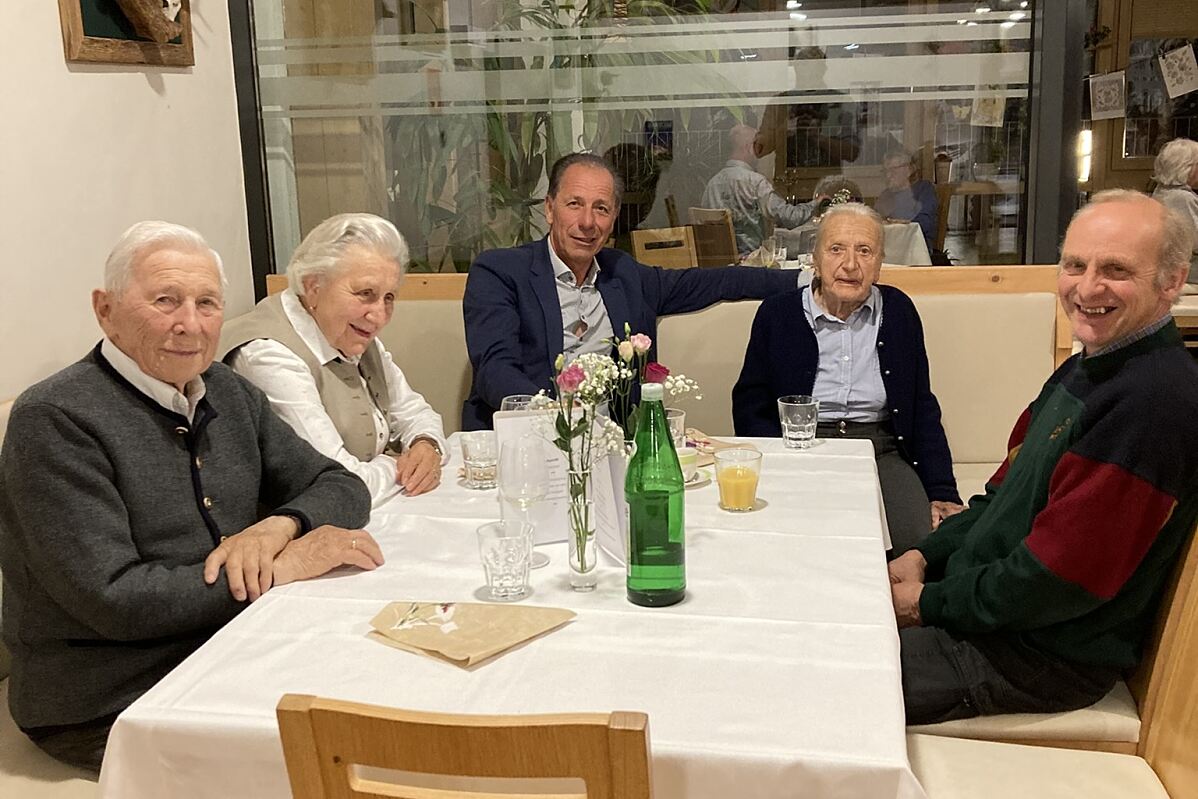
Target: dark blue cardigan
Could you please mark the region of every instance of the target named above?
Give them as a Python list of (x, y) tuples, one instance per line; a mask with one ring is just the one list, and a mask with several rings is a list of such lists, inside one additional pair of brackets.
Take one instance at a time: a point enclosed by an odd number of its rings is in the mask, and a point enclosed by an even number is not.
[[(953, 473), (951, 456), (941, 421), (940, 407), (930, 388), (927, 356), (920, 317), (909, 297), (894, 287), (881, 286), (883, 316), (877, 342), (879, 361), (899, 454), (914, 468), (931, 500), (960, 502)], [(754, 320), (742, 371), (732, 393), (733, 416), (736, 435), (777, 437), (782, 434), (776, 406), (777, 397), (792, 394), (812, 394), (818, 366), (818, 343), (802, 309), (803, 288), (763, 300)]]

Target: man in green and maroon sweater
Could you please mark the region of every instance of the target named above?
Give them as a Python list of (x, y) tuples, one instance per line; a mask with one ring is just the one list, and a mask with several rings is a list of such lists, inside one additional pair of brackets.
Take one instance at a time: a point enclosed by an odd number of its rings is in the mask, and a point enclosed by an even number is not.
[(1062, 364), (1014, 426), (1007, 459), (965, 511), (944, 521), (921, 545), (890, 563), (892, 594), (900, 632), (903, 688), (908, 722), (916, 724), (1007, 712), (1054, 712), (1088, 706), (1108, 692), (1123, 671), (1136, 664), (1168, 578), (1198, 520), (1198, 366), (1186, 352), (1169, 310), (1184, 284), (1193, 232), (1161, 204), (1135, 191), (1102, 192), (1073, 218), (1062, 246), (1058, 293), (1083, 351)]

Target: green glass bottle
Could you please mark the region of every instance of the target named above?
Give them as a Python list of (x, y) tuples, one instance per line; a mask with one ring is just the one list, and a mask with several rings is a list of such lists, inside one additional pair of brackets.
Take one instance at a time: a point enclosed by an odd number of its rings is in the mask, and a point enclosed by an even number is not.
[(635, 437), (635, 451), (628, 466), (625, 484), (625, 496), (629, 509), (629, 542), (627, 564), (627, 598), (634, 604), (651, 607), (667, 606), (681, 601), (685, 597), (684, 481), (663, 408), (663, 385), (656, 383), (646, 383), (641, 388), (641, 401)]

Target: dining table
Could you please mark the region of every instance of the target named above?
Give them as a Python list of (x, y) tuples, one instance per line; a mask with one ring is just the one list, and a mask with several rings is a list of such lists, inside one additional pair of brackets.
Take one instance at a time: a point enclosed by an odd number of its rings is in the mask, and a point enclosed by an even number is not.
[(421, 711), (496, 714), (638, 711), (648, 714), (654, 794), (658, 799), (756, 797), (919, 799), (925, 796), (907, 760), (899, 652), (884, 551), (884, 524), (872, 445), (867, 441), (817, 439), (809, 449), (786, 449), (780, 439), (745, 439), (764, 453), (755, 510), (736, 514), (719, 508), (717, 484), (707, 466), (685, 491), (686, 598), (671, 607), (644, 608), (626, 601), (624, 568), (608, 557), (600, 565), (597, 589), (583, 593), (570, 589), (566, 543), (541, 544), (551, 563), (530, 573), (531, 594), (519, 605), (568, 608), (577, 615), (565, 625), (470, 668), (389, 647), (367, 637), (371, 617), (392, 601), (478, 602), (487, 600), (475, 532), (500, 514), (496, 490), (472, 490), (457, 476), (461, 459), (455, 433), (441, 487), (421, 496), (396, 495), (374, 510), (367, 528), (383, 549), (386, 563), (372, 572), (343, 568), (322, 577), (270, 589), (121, 714), (113, 727), (101, 773), (100, 794), (111, 799), (289, 797), (290, 789), (274, 710), (283, 694), (296, 693)]
[[(921, 228), (916, 222), (891, 221), (884, 224), (884, 261), (886, 265), (899, 266), (927, 266), (932, 264), (930, 253)], [(817, 226), (809, 225), (803, 227), (791, 229), (775, 227), (774, 234), (779, 245), (787, 248), (789, 258), (796, 258), (799, 254), (807, 252), (814, 246), (814, 235)]]

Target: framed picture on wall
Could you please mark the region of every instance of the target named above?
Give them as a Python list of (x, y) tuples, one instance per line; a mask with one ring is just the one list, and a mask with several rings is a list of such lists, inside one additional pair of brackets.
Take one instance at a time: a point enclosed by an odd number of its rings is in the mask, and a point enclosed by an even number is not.
[(58, 0), (66, 60), (74, 62), (190, 66), (194, 65), (190, 0)]

